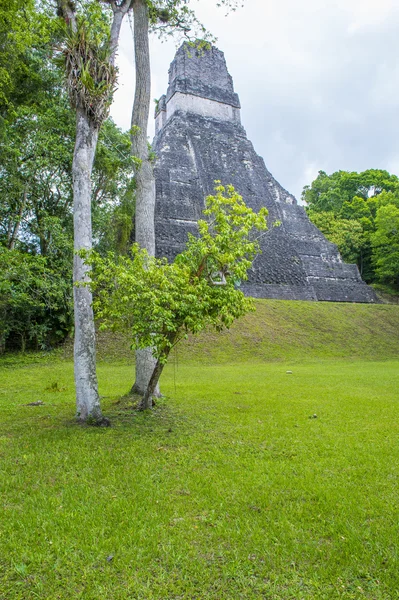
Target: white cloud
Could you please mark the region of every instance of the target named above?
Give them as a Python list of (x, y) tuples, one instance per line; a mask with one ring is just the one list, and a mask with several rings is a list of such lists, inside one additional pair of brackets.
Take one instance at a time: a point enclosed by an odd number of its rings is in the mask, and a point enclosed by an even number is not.
[(347, 31), (351, 34), (355, 34), (363, 29), (373, 29), (382, 24), (390, 17), (392, 13), (397, 12), (398, 8), (396, 0), (354, 0), (347, 4), (347, 9), (351, 16), (352, 19)]

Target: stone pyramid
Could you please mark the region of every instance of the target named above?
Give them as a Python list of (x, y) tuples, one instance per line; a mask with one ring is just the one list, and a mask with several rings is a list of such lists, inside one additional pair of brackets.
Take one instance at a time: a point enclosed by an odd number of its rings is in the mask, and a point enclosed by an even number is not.
[[(200, 51), (183, 44), (177, 52), (169, 71), (169, 83), (167, 94), (161, 97), (156, 108), (156, 132), (153, 147), (157, 157), (155, 166), (156, 192), (155, 224), (158, 256), (165, 256), (171, 259), (184, 248), (188, 232), (195, 234), (197, 220), (201, 218), (205, 197), (213, 192), (216, 179), (225, 184), (232, 184), (250, 207), (257, 211), (263, 206), (267, 206), (269, 230), (261, 241), (262, 253), (256, 258), (248, 280), (241, 289), (248, 295), (264, 298), (353, 302), (378, 302), (374, 291), (362, 281), (356, 265), (343, 263), (338, 251), (310, 221), (303, 207), (272, 176), (261, 157), (257, 155), (240, 122), (240, 102), (227, 68), (223, 52), (214, 47)], [(276, 222), (282, 223), (276, 227), (270, 226)]]

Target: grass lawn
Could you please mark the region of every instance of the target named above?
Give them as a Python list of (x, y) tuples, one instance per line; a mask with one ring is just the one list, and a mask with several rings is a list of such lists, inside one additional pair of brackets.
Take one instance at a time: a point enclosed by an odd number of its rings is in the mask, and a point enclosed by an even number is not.
[[(69, 350), (45, 356), (6, 356), (0, 360), (0, 431), (1, 501), (0, 542), (0, 600), (126, 600), (198, 600), (352, 598), (376, 600), (399, 598), (399, 415), (399, 306), (257, 301), (257, 311), (220, 336), (207, 334), (188, 340), (167, 368), (162, 381), (164, 397), (150, 414), (136, 413), (122, 396), (129, 388), (133, 379), (128, 340), (122, 336), (100, 336), (98, 369), (103, 410), (112, 419), (112, 428), (85, 428), (74, 424), (73, 369)], [(41, 400), (44, 405), (26, 406)]]
[[(71, 361), (55, 359), (40, 362), (5, 362), (0, 370), (0, 444), (1, 478), (0, 600), (60, 599), (109, 600), (193, 600), (365, 598), (376, 600), (399, 598), (399, 421), (398, 416), (399, 360), (374, 361), (341, 359), (300, 361), (297, 356), (294, 362), (244, 362), (199, 366), (199, 361), (168, 365), (162, 383), (165, 396), (151, 414), (138, 414), (119, 398), (131, 385), (132, 373), (125, 361), (110, 361), (99, 364), (100, 389), (106, 414), (112, 418), (112, 428), (83, 428), (72, 423), (74, 396)], [(45, 402), (43, 406), (25, 406), (38, 400)]]

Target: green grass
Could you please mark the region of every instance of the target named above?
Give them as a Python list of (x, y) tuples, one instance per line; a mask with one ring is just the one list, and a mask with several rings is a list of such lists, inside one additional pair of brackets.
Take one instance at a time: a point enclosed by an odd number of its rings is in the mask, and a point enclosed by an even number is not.
[(377, 359), (399, 357), (399, 306), (387, 305), (377, 305), (299, 302), (289, 301), (257, 300), (256, 305), (256, 312), (247, 316), (234, 324), (232, 329), (219, 334), (208, 334), (199, 336), (188, 341), (182, 353), (185, 359), (192, 357), (195, 361), (199, 355), (210, 362), (226, 362), (247, 360), (256, 361), (287, 360), (313, 360), (337, 358), (352, 358)]
[[(112, 428), (85, 428), (73, 424), (73, 368), (70, 360), (8, 357), (0, 368), (0, 450), (1, 472), (0, 600), (60, 599), (111, 600), (361, 599), (380, 600), (399, 598), (399, 509), (398, 332), (399, 308), (263, 302), (259, 311), (221, 340), (209, 336), (187, 344), (178, 361), (168, 366), (161, 385), (166, 396), (150, 414), (139, 414), (119, 398), (130, 386), (133, 372), (115, 338), (110, 338), (98, 371), (103, 407), (113, 424)], [(264, 360), (268, 343), (273, 361)], [(352, 328), (340, 334), (343, 324), (351, 322)], [(266, 321), (273, 312), (277, 313), (274, 323)], [(260, 341), (250, 341), (255, 329)], [(25, 406), (40, 399), (42, 406)]]

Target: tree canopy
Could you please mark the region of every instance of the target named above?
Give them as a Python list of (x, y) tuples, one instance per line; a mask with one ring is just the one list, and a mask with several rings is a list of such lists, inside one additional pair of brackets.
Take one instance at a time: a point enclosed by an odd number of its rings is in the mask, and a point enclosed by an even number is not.
[(337, 245), (344, 261), (356, 263), (363, 278), (370, 283), (380, 283), (399, 288), (399, 256), (397, 250), (398, 241), (396, 237), (397, 215), (399, 208), (399, 177), (384, 170), (371, 169), (360, 173), (340, 171), (327, 175), (324, 171), (320, 171), (317, 178), (303, 190), (302, 197), (306, 204), (309, 217), (328, 239)]

